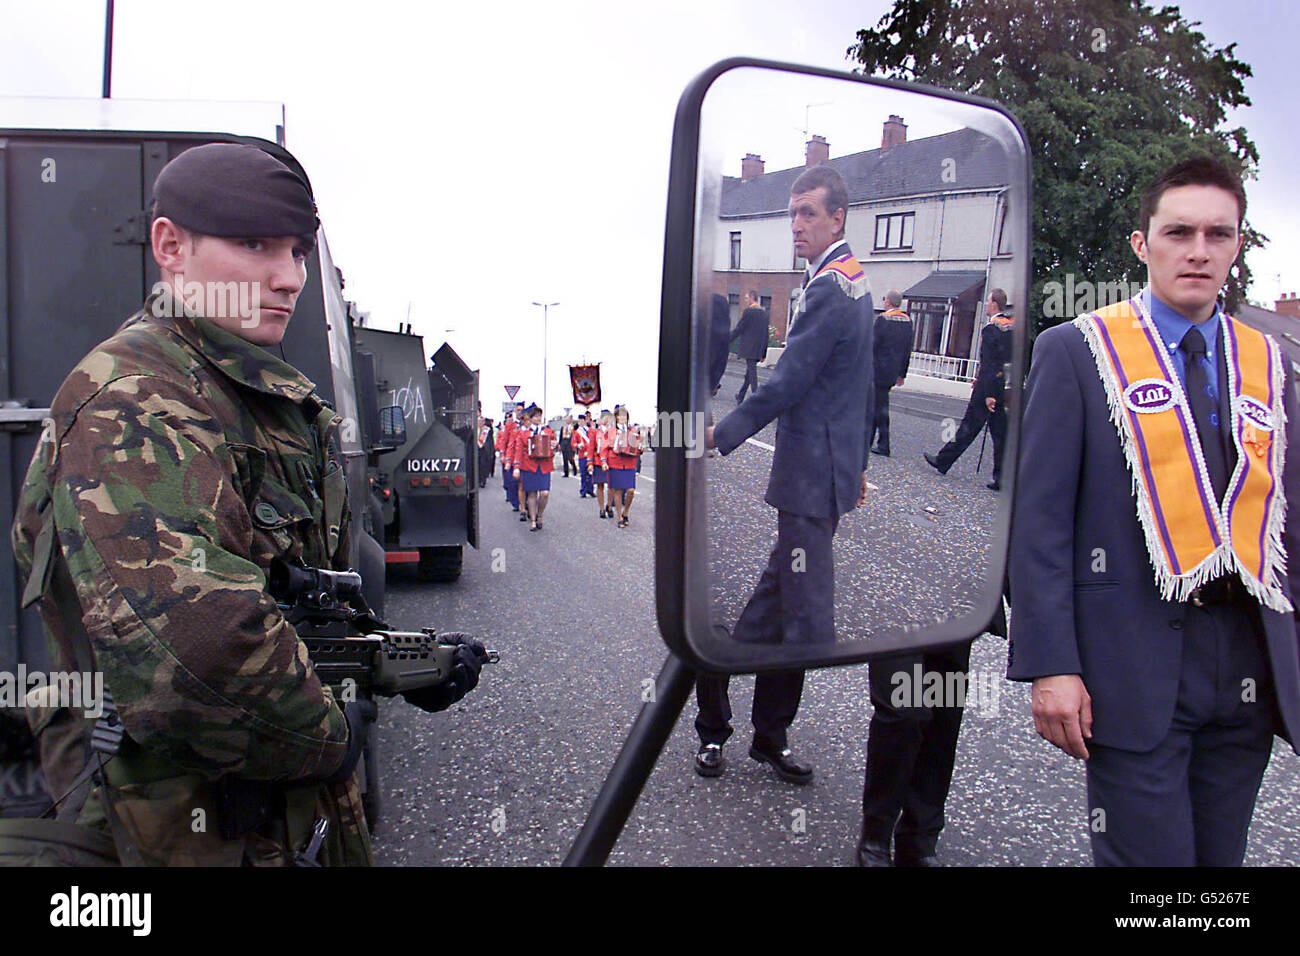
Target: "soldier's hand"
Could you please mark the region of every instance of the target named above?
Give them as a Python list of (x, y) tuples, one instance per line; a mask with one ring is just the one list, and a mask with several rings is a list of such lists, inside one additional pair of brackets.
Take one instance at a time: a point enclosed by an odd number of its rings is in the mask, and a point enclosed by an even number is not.
[(706, 445), (706, 449), (715, 449), (716, 445), (714, 437), (715, 426), (708, 426), (705, 433)]
[(431, 713), (445, 710), (460, 700), (477, 685), (482, 665), (488, 659), (485, 645), (471, 639), (469, 635), (461, 633), (439, 633), (439, 639), (444, 642), (457, 644), (453, 657), (454, 662), (449, 677), (439, 685), (407, 692), (402, 695), (410, 704)]
[(984, 400), (989, 412), (993, 412), (996, 410), (997, 400), (996, 398), (990, 396)]
[(1073, 757), (1086, 759), (1090, 756), (1083, 739), (1091, 737), (1092, 718), (1091, 699), (1080, 675), (1055, 675), (1034, 679), (1032, 686), (1032, 711), (1035, 728), (1040, 735)]

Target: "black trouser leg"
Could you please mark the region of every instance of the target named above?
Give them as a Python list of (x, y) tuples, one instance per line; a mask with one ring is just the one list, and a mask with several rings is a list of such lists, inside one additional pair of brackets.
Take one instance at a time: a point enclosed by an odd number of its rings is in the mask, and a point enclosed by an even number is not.
[[(887, 844), (894, 839), (898, 854), (911, 858), (933, 854), (945, 818), (943, 810), (950, 784), (963, 708), (918, 706), (926, 674), (967, 673), (969, 664), (970, 641), (955, 647), (879, 660), (869, 664), (869, 683), (874, 712), (870, 725), (863, 795), (863, 836), (870, 841)], [(944, 676), (945, 687), (953, 683)]]
[(878, 385), (875, 389), (875, 408), (872, 441), (883, 451), (887, 453), (890, 449), (890, 433), (889, 398), (891, 386), (887, 385), (883, 387)]
[(746, 363), (746, 369), (741, 389), (737, 396), (737, 401), (743, 401), (747, 391), (752, 391), (758, 389), (758, 382), (756, 369), (757, 365), (757, 360), (748, 358), (744, 360)]
[(999, 401), (997, 408), (989, 417), (989, 428), (993, 443), (994, 459), (992, 478), (994, 482), (1000, 481), (1007, 428), (1007, 415), (1003, 402)]
[(698, 709), (695, 726), (702, 744), (715, 743), (720, 745), (725, 743), (733, 733), (732, 714), (728, 694), (729, 677), (725, 675), (698, 674), (696, 685), (696, 694)]
[[(736, 640), (749, 643), (788, 644), (828, 643), (834, 640), (833, 615), (834, 600), (832, 539), (839, 519), (810, 517), (778, 511), (778, 536), (762, 575), (732, 634)], [(804, 681), (803, 671), (784, 671), (757, 676), (752, 716), (756, 744), (767, 749), (782, 750), (788, 745), (787, 732), (797, 713)]]
[(988, 417), (989, 413), (983, 398), (978, 396), (978, 391), (968, 404), (966, 411), (954, 438), (943, 446), (936, 456), (941, 470), (947, 472), (980, 433)]

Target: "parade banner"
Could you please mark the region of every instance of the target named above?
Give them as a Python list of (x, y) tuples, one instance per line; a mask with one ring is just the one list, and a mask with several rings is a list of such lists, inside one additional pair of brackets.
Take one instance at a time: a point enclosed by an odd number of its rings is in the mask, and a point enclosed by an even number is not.
[(582, 365), (569, 365), (573, 392), (575, 403), (586, 406), (590, 406), (599, 402), (601, 398), (599, 363)]

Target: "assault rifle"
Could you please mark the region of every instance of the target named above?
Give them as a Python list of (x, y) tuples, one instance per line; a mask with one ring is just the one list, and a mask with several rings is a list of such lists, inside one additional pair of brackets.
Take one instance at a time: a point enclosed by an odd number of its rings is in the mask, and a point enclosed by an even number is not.
[[(434, 628), (424, 628), (417, 632), (392, 631), (386, 624), (352, 605), (362, 594), (362, 578), (354, 571), (341, 572), (294, 565), (277, 558), (270, 567), (269, 589), (305, 645), (319, 679), (333, 689), (340, 700), (356, 700), (397, 694), (441, 684), (451, 675), (458, 641), (441, 638)], [(496, 663), (501, 658), (496, 650), (488, 650), (487, 662)]]
[[(268, 585), (272, 596), (305, 645), (318, 678), (332, 689), (340, 706), (365, 703), (367, 721), (375, 719), (374, 696), (388, 697), (442, 684), (452, 675), (458, 646), (467, 635), (424, 628), (417, 632), (394, 631), (364, 608), (361, 576), (353, 571), (342, 572), (296, 565), (277, 558), (271, 564)], [(362, 802), (372, 833), (379, 819), (379, 784), (375, 734), (365, 732), (361, 751)], [(240, 788), (227, 788), (230, 792), (223, 797), (223, 819), (238, 821), (231, 830), (239, 834), (264, 820), (264, 798)], [(487, 650), (486, 662), (497, 663), (501, 655), (495, 650)]]

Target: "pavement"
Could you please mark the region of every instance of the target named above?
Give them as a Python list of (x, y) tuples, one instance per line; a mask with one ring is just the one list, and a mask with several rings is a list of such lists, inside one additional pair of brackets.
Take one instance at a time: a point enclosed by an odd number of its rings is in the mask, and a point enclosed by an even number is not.
[[(594, 501), (578, 498), (577, 479), (555, 475), (543, 532), (531, 533), (504, 501), (499, 472), (482, 493), (481, 549), (466, 552), (462, 579), (451, 585), (424, 585), (403, 569), (389, 573), (388, 615), (396, 626), (470, 631), (501, 652), (500, 664), (486, 666), (480, 686), (447, 713), (428, 715), (398, 700), (382, 703), (378, 731), (385, 806), (373, 846), (380, 865), (555, 865), (567, 852), (667, 654), (655, 625), (652, 550), (654, 454), (645, 454), (628, 529), (598, 518)], [(695, 702), (689, 700), (613, 853), (611, 865), (848, 865), (855, 847), (870, 708), (866, 666), (811, 671), (790, 740), (796, 753), (816, 766), (816, 780), (806, 788), (787, 784), (747, 756), (753, 678), (731, 681), (737, 733), (724, 750), (730, 764), (722, 777), (706, 780), (693, 773)], [(977, 476), (978, 441), (945, 478), (934, 473), (919, 456), (938, 447), (965, 407), (959, 399), (894, 390), (892, 458), (873, 458), (868, 474), (876, 488), (865, 510), (845, 517), (837, 541), (837, 627), (863, 636), (882, 620), (939, 614), (966, 591), (999, 496), (985, 488), (992, 443)], [(971, 666), (983, 689), (966, 708), (939, 855), (949, 865), (1090, 865), (1083, 766), (1036, 736), (1030, 719), (1028, 686), (1005, 681), (1005, 642), (988, 634), (974, 643)], [(774, 514), (761, 500), (766, 477), (763, 447), (751, 444), (724, 458), (709, 459), (714, 614), (724, 618), (742, 604), (774, 537)], [(1300, 856), (1300, 760), (1278, 741), (1258, 801), (1245, 862), (1252, 865), (1296, 865)], [(725, 415), (740, 384), (742, 366), (733, 361), (716, 400), (715, 415)], [(754, 439), (771, 445), (772, 429)]]

